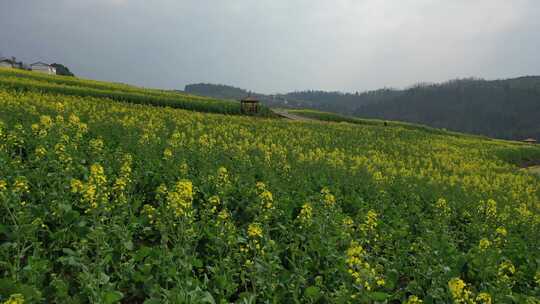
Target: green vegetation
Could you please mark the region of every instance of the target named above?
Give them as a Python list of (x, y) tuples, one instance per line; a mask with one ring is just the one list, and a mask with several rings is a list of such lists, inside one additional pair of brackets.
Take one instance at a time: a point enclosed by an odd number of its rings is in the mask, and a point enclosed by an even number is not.
[[(361, 125), (365, 125), (391, 127), (400, 127), (405, 129), (420, 130), (434, 134), (442, 134), (447, 135), (475, 137), (474, 135), (466, 135), (459, 133), (447, 131), (442, 129), (438, 129), (417, 124), (395, 121), (388, 121), (377, 119), (365, 119), (347, 116), (335, 113), (304, 109), (296, 109), (292, 110), (288, 109), (287, 112), (301, 116), (318, 120), (332, 122), (344, 122)], [(482, 136), (477, 138), (483, 138)]]
[[(540, 293), (540, 177), (519, 169), (508, 160), (540, 159), (540, 147), (501, 140), (490, 140), (403, 124), (368, 121), (364, 123), (319, 123), (195, 112), (112, 100), (113, 94), (140, 95), (153, 102), (161, 100), (159, 89), (149, 93), (111, 83), (109, 89), (89, 87), (108, 84), (82, 80), (79, 85), (1, 76), (0, 89), (0, 303), (102, 303), (528, 303), (537, 303)], [(343, 119), (324, 113), (307, 113), (331, 120)], [(206, 110), (205, 98), (188, 101)], [(187, 103), (188, 95), (163, 92)], [(227, 108), (215, 111), (228, 112), (227, 102), (215, 102)]]
[[(530, 137), (540, 140), (540, 77), (529, 76), (512, 79), (490, 81), (478, 79), (460, 79), (438, 84), (421, 84), (402, 90), (388, 88), (358, 93), (329, 92), (312, 90), (273, 95), (254, 94), (268, 106), (296, 108), (306, 108), (358, 117), (403, 121), (456, 131), (499, 138), (519, 140)], [(237, 88), (220, 85), (201, 84), (186, 87), (191, 92), (203, 96), (241, 98), (247, 91)]]
[(50, 65), (56, 69), (56, 73), (57, 75), (68, 76), (75, 76), (67, 67), (61, 64), (57, 63), (54, 63)]
[[(240, 110), (240, 106), (238, 102), (222, 100), (191, 95), (170, 91), (140, 88), (128, 85), (81, 79), (67, 76), (53, 76), (32, 72), (0, 68), (0, 86), (8, 89), (22, 91), (39, 91), (63, 95), (86, 96), (112, 99), (118, 101), (140, 104), (171, 107), (203, 112), (208, 112), (228, 114), (241, 114)], [(271, 114), (267, 108), (263, 107), (259, 115), (264, 116)]]

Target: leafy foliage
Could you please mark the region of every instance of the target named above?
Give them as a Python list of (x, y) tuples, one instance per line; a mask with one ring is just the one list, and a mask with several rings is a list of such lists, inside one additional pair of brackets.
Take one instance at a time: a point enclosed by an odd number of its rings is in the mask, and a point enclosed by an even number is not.
[(57, 94), (64, 91), (0, 89), (0, 278), (0, 302), (19, 303), (21, 296), (27, 303), (264, 303), (268, 302), (343, 303), (423, 303), (519, 303), (534, 302), (540, 294), (540, 205), (540, 178), (520, 170), (505, 160), (522, 156), (540, 157), (540, 148), (517, 143), (429, 131), (400, 125), (312, 123), (192, 112), (171, 108), (116, 102), (108, 98)]
[(68, 76), (75, 76), (67, 67), (61, 64), (57, 63), (54, 63), (50, 65), (56, 69), (56, 73), (57, 75)]

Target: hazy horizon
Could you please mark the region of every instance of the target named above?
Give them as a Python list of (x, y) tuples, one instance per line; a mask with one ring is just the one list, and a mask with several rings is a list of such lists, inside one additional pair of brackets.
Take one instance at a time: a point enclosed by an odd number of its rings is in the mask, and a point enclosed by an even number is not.
[(186, 84), (201, 83), (226, 84), (262, 93), (281, 93), (306, 89), (350, 92), (371, 90), (385, 87), (402, 88), (421, 82), (441, 82), (452, 79), (468, 77), (498, 79), (540, 74), (540, 60), (537, 53), (540, 48), (540, 2), (531, 0), (506, 1), (502, 0), (412, 1), (356, 0), (322, 1), (318, 0), (264, 1), (181, 1), (163, 0), (150, 3), (140, 0), (57, 0), (47, 1), (30, 0), (4, 3), (0, 12), (0, 55), (14, 56), (26, 62), (37, 61), (57, 62), (67, 65), (77, 76), (158, 88), (183, 89)]

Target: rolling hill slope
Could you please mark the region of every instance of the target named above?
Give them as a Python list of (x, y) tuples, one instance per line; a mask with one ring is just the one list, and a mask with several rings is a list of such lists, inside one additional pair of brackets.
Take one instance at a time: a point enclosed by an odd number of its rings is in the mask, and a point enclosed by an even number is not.
[[(55, 303), (260, 303), (264, 302), (333, 303), (397, 303), (402, 302), (449, 303), (463, 300), (464, 295), (478, 303), (524, 303), (538, 299), (540, 272), (540, 177), (517, 168), (515, 161), (540, 158), (540, 147), (509, 141), (494, 140), (404, 124), (309, 122), (198, 112), (160, 106), (160, 91), (143, 92), (123, 85), (82, 82), (84, 93), (93, 90), (122, 93), (129, 97), (141, 94), (151, 103), (117, 102), (112, 94), (71, 94), (78, 83), (54, 83), (29, 77), (0, 77), (0, 282), (0, 301), (24, 297), (26, 303), (50, 302)], [(205, 99), (192, 110), (212, 103), (211, 111), (228, 113), (229, 103)], [(188, 97), (173, 93), (171, 101)]]
[[(80, 96), (84, 97), (87, 96), (112, 99), (118, 101), (140, 104), (145, 104), (171, 107), (203, 112), (210, 112), (228, 114), (240, 114), (240, 107), (239, 103), (235, 101), (196, 96), (178, 92), (143, 88), (117, 83), (113, 83), (62, 76), (52, 76), (33, 72), (11, 69), (0, 68), (0, 86), (8, 89), (22, 91), (38, 91), (66, 95)], [(268, 109), (263, 107), (260, 115), (268, 115)]]

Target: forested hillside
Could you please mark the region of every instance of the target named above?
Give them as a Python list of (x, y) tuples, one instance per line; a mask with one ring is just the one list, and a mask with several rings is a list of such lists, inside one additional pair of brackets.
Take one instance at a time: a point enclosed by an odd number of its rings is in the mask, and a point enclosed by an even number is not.
[[(500, 138), (517, 139), (532, 137), (540, 140), (540, 77), (530, 76), (511, 79), (490, 81), (479, 79), (460, 79), (438, 84), (420, 84), (401, 90), (388, 88), (360, 93), (351, 93), (316, 91), (304, 91), (273, 95), (256, 94), (266, 105), (296, 108), (307, 108), (338, 113), (365, 118), (376, 118), (404, 121), (425, 124), (430, 126)], [(194, 94), (225, 98), (240, 98), (248, 94), (246, 90), (221, 85), (219, 86), (207, 84), (186, 88), (186, 91)]]
[(353, 114), (357, 116), (373, 118), (380, 118), (392, 120), (399, 120), (418, 123), (465, 132), (486, 135), (492, 137), (518, 139), (529, 137), (540, 139), (540, 77), (524, 77), (505, 81), (460, 80), (440, 84), (418, 86), (404, 91), (392, 98), (375, 103), (361, 105)]

